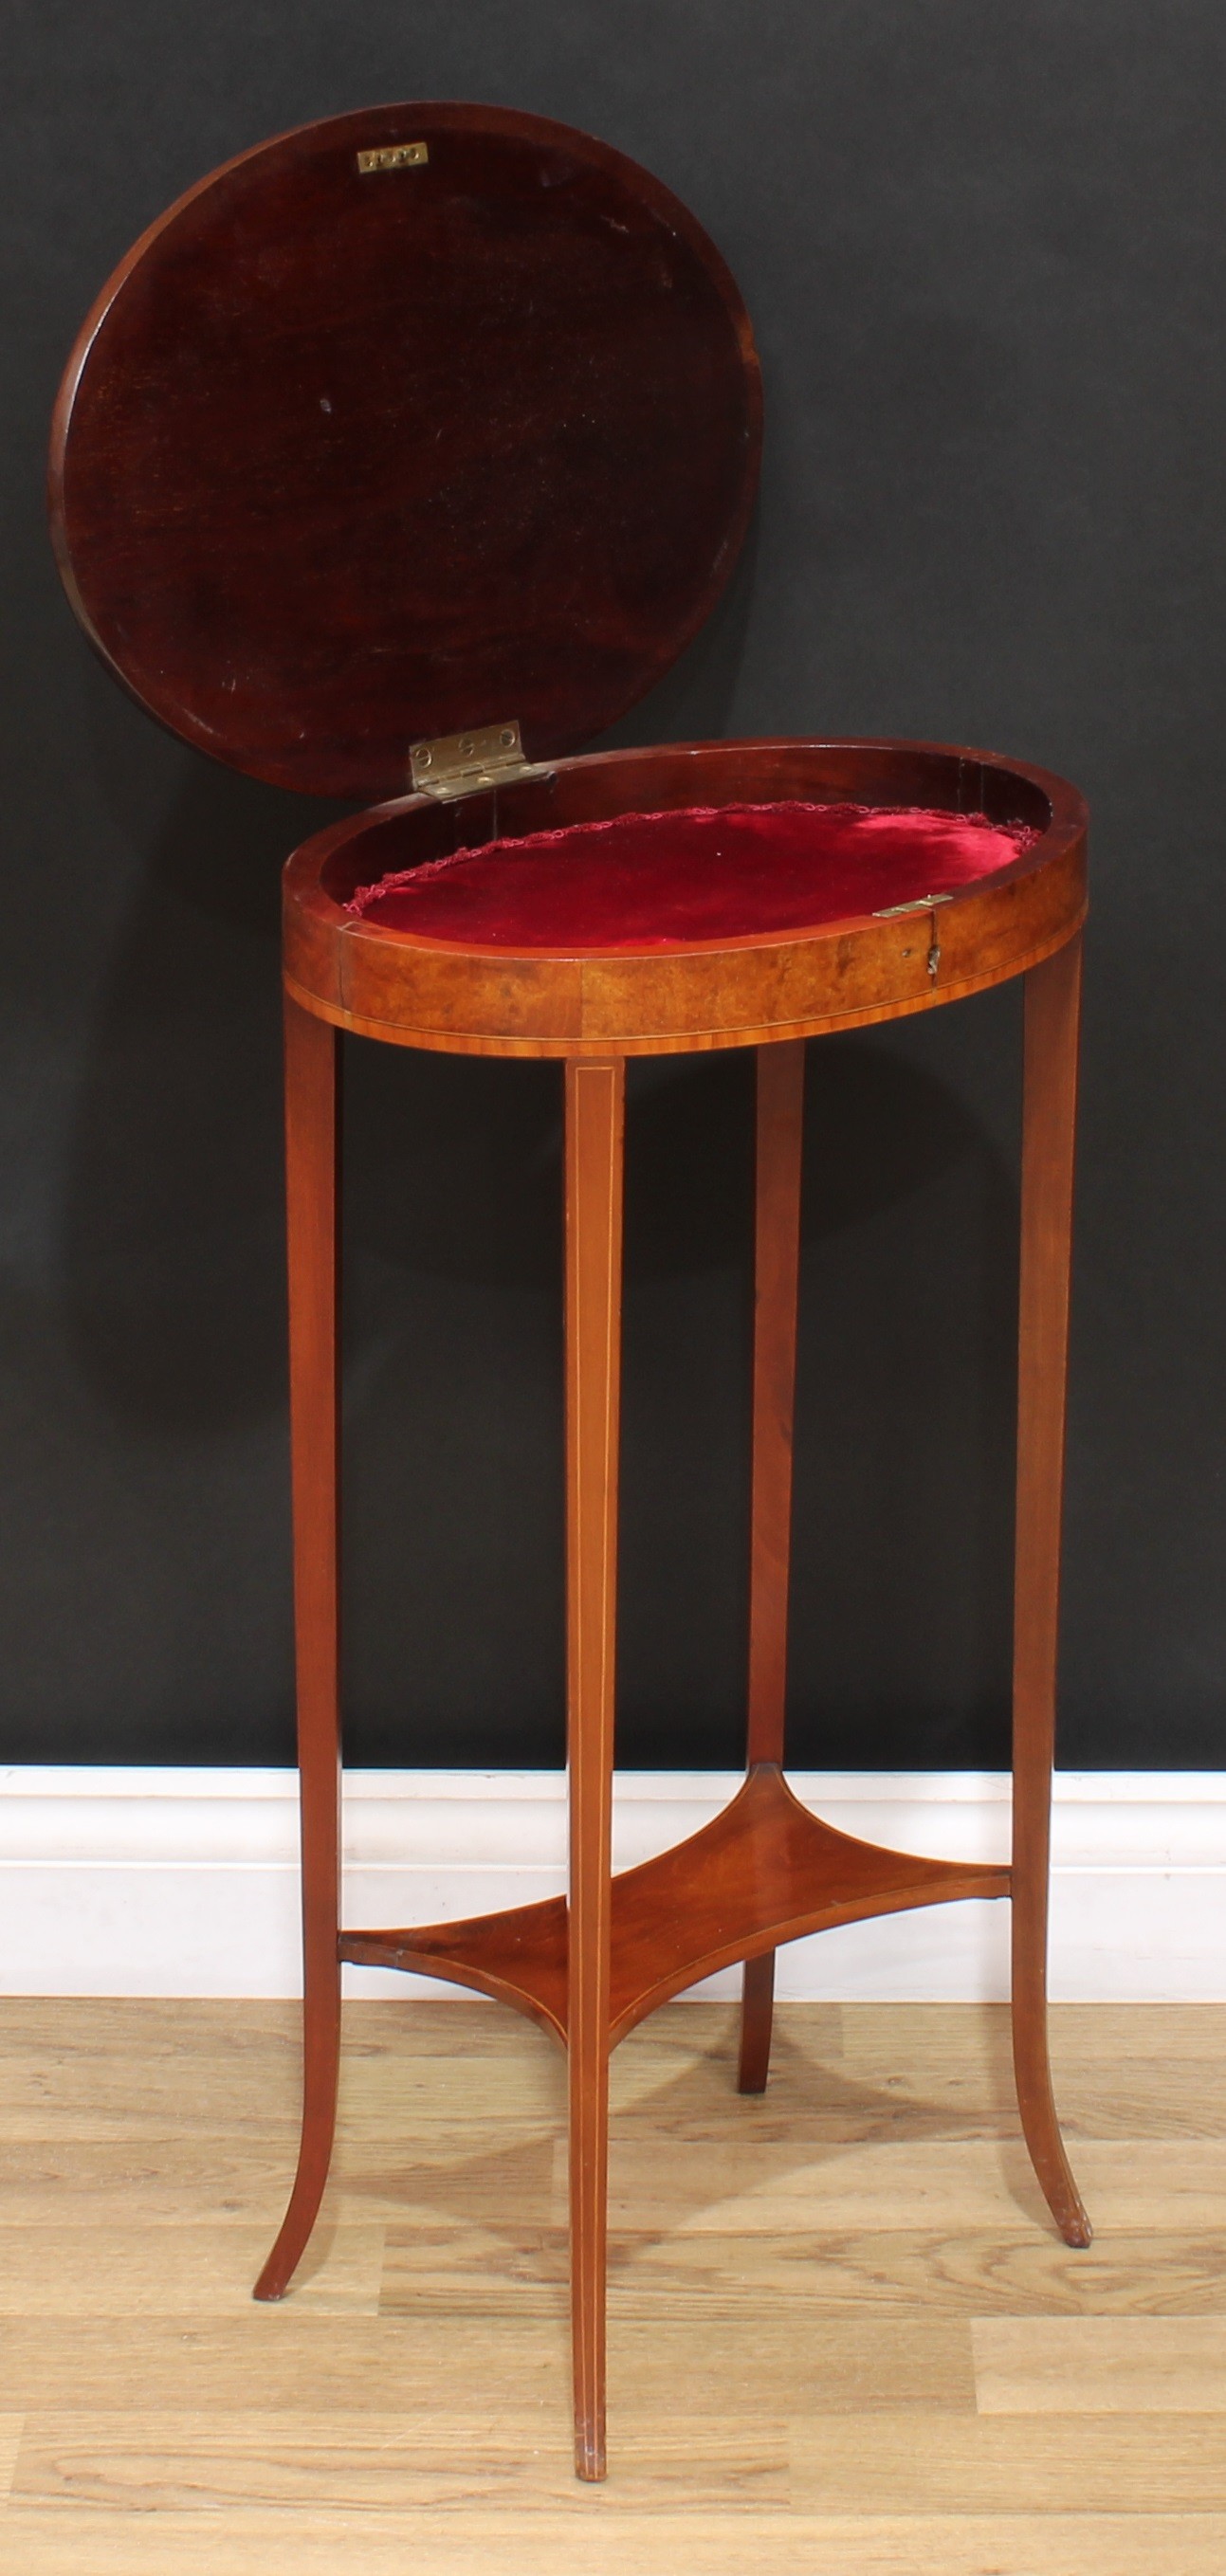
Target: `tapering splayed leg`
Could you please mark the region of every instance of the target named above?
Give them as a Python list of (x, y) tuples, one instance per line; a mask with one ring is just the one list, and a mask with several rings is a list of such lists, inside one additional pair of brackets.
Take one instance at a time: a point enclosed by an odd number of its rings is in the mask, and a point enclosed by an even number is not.
[[(783, 1765), (794, 1408), (799, 1259), (805, 1044), (802, 1039), (761, 1047), (757, 1056), (755, 1279), (747, 1762)], [(743, 1972), (739, 2089), (746, 2093), (765, 2090), (773, 2029), (774, 1951), (747, 1962)]]
[(1070, 2245), (1087, 2246), (1092, 2231), (1066, 2156), (1055, 2110), (1049, 2062), (1046, 1996), (1051, 1779), (1054, 1751), (1060, 1556), (1082, 939), (1078, 936), (1026, 978), (1022, 1188), (1013, 1727), (1012, 2018), (1015, 2071), (1022, 2124), (1035, 2171), (1061, 2234)]
[(262, 2301), (281, 2298), (308, 2242), (326, 2182), (334, 2133), (340, 2038), (340, 1972), (338, 1961), (340, 1737), (338, 1647), (338, 1138), (339, 1040), (332, 1026), (286, 999), (286, 1116), (293, 1537), (304, 1949), (303, 2118), (297, 2175), (282, 2228), (253, 2294)]
[(594, 2481), (605, 2475), (607, 2163), (618, 1448), (620, 1373), (624, 1102), (624, 1062), (569, 1061), (566, 1068), (566, 1326), (569, 1860), (568, 1978), (569, 2186), (576, 2473)]

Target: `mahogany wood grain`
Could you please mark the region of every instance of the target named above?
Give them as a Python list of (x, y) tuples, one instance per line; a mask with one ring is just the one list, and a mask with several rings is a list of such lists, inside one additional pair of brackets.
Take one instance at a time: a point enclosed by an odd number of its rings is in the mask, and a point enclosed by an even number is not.
[[(889, 1850), (843, 1834), (802, 1807), (773, 1763), (757, 1764), (730, 1805), (681, 1845), (611, 1879), (610, 2049), (662, 2003), (717, 1970), (823, 1928), (929, 1904), (1007, 1895), (1010, 1872), (1002, 1865), (955, 1863)], [(463, 1984), (514, 2005), (565, 2044), (567, 2034), (568, 1936), (566, 1900), (555, 1898), (468, 1921), (402, 1930), (344, 1932), (340, 1956), (356, 1963), (397, 1967)]]
[[(304, 1004), (354, 1032), (396, 1043), (452, 1051), (514, 1056), (648, 1054), (779, 1041), (907, 1015), (991, 986), (1040, 962), (1075, 931), (1085, 910), (1085, 805), (1074, 789), (1048, 773), (963, 748), (885, 743), (766, 740), (599, 754), (557, 763), (551, 774), (445, 810), (418, 796), (332, 827), (301, 847), (286, 870), (284, 920), (286, 978)], [(1011, 866), (965, 887), (934, 909), (642, 953), (525, 953), (417, 937), (352, 916), (343, 908), (356, 885), (489, 837), (626, 812), (796, 797), (886, 805), (913, 802), (1035, 826), (1041, 838)]]
[(302, 2132), (297, 2173), (283, 2225), (253, 2294), (263, 2301), (282, 2297), (310, 2236), (327, 2178), (335, 2121), (340, 2036), (339, 1893), (340, 1728), (339, 1723), (339, 1487), (338, 1320), (339, 1042), (333, 1028), (287, 1001), (285, 1015), (286, 1145), (292, 1484), (304, 1967)]
[(568, 1064), (566, 1072), (566, 1340), (569, 1834), (568, 1984), (570, 2242), (576, 2471), (586, 2481), (605, 2475), (607, 2146), (611, 1936), (611, 1839), (614, 1717), (625, 1067), (620, 1062)]
[[(114, 673), (159, 720), (216, 758), (277, 784), (366, 801), (406, 787), (413, 741), (516, 719), (532, 760), (588, 742), (645, 693), (704, 623), (737, 560), (756, 489), (761, 441), (761, 383), (748, 316), (734, 279), (697, 221), (663, 184), (610, 146), (562, 124), (503, 108), (432, 101), (377, 106), (310, 125), (246, 152), (190, 189), (138, 242), (99, 296), (70, 357), (52, 428), (51, 519), (61, 571), (79, 619)], [(364, 174), (359, 151), (413, 141), (426, 147), (418, 165)]]
[[(788, 1612), (805, 1063), (804, 1041), (786, 1041), (757, 1053), (755, 1208), (755, 1306), (752, 1436), (747, 1760), (750, 1765), (784, 1763)], [(744, 1968), (738, 2083), (743, 2093), (764, 2091), (769, 2069), (774, 1983), (774, 1953), (767, 1950)]]
[(1088, 2246), (1092, 2232), (1061, 2140), (1050, 2078), (1046, 2003), (1051, 1777), (1054, 1754), (1062, 1503), (1082, 944), (1080, 935), (1026, 979), (1025, 1011), (1015, 1595), (1012, 1916), (1012, 2025), (1019, 2108), (1032, 2161), (1060, 2232), (1070, 2245)]

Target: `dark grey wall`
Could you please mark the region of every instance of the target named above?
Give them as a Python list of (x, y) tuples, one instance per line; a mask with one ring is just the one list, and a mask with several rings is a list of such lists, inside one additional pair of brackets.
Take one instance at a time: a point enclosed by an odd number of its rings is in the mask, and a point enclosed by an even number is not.
[[(1220, 1764), (1224, 1627), (1222, 615), (1223, 16), (1213, 0), (925, 0), (517, 0), (211, 0), (203, 10), (156, 0), (9, 0), (16, 59), (4, 156), (6, 564), (3, 1180), (3, 1742), (10, 1760), (283, 1760), (291, 1744), (278, 1124), (277, 867), (320, 810), (228, 778), (157, 733), (93, 664), (53, 579), (38, 497), (46, 417), (69, 340), (96, 288), (143, 224), (210, 165), (283, 126), (386, 96), (476, 96), (590, 126), (658, 171), (695, 209), (731, 260), (757, 322), (768, 391), (767, 464), (756, 549), (712, 636), (623, 737), (832, 728), (963, 739), (1045, 762), (1089, 792), (1096, 822), (1077, 1289), (1061, 1757), (1074, 1765)], [(801, 1763), (995, 1763), (1005, 1743), (1018, 1006), (1009, 992), (896, 1029), (811, 1048), (792, 1752)], [(350, 1047), (350, 1750), (368, 1761), (548, 1762), (561, 1751), (558, 1071), (415, 1057)], [(642, 1764), (737, 1758), (744, 1619), (749, 1066), (732, 1056), (639, 1068), (631, 1099), (622, 1758)]]

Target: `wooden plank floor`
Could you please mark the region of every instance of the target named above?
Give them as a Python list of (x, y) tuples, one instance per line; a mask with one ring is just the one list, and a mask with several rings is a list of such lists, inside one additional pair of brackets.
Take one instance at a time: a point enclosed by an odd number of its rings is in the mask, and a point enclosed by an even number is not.
[(1054, 2016), (1058, 2091), (1076, 2169), (1099, 2231), (1088, 2253), (1071, 2253), (1053, 2236), (1017, 2135), (1004, 2012), (972, 2007), (784, 2006), (765, 2098), (734, 2094), (734, 2019), (725, 2007), (672, 2006), (624, 2044), (613, 2066), (610, 2480), (581, 2489), (570, 2475), (564, 2238), (563, 2061), (530, 2027), (481, 2003), (350, 2004), (334, 2182), (299, 2286), (281, 2308), (256, 2308), (249, 2289), (280, 2215), (296, 2142), (297, 2042), (292, 2006), (6, 2000), (0, 2016), (0, 2568), (28, 2576), (470, 2576), (956, 2576), (1222, 2576), (1226, 2547), (1226, 2007), (1061, 2008)]

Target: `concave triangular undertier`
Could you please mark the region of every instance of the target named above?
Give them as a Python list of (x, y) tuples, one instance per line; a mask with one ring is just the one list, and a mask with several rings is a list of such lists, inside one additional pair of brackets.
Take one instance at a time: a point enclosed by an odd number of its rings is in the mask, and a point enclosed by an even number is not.
[[(897, 1852), (847, 1836), (815, 1817), (796, 1799), (777, 1767), (763, 1763), (752, 1768), (737, 1795), (717, 1817), (670, 1851), (612, 1878), (610, 2045), (614, 2045), (655, 2007), (713, 1971), (832, 1925), (930, 1904), (1008, 1895), (1011, 1876), (1006, 1866), (953, 1863)], [(424, 1973), (477, 1989), (526, 2013), (567, 2043), (568, 1926), (566, 1898), (560, 1896), (499, 1913), (416, 1929), (341, 1932), (337, 1941), (341, 1961)]]

